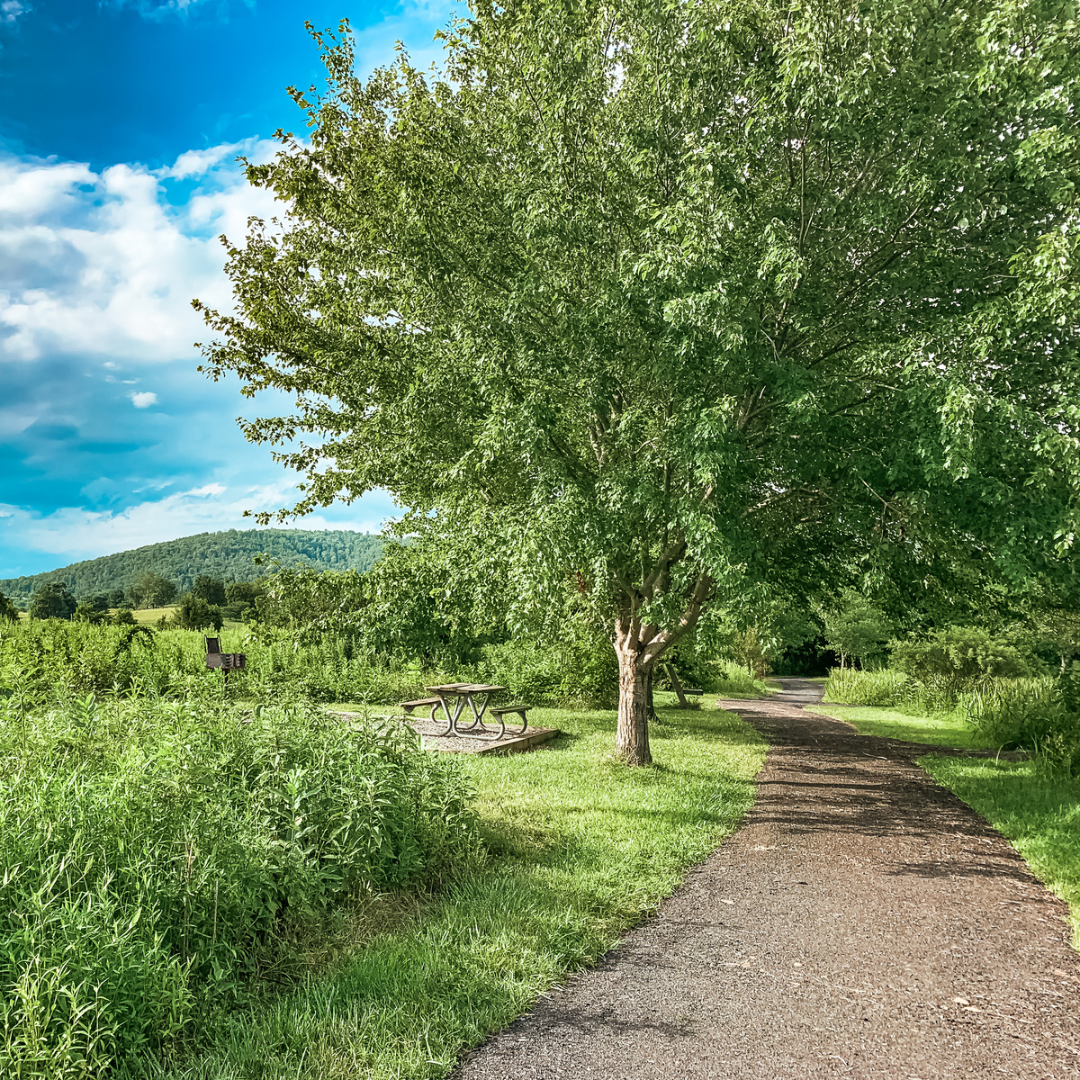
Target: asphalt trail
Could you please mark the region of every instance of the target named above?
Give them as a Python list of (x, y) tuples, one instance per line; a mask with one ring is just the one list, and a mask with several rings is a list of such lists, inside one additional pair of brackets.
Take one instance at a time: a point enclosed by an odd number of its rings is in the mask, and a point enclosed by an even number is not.
[(857, 735), (845, 724), (802, 711), (817, 700), (815, 684), (788, 679), (779, 700), (725, 703), (762, 731), (772, 745), (759, 781), (759, 798), (740, 830), (697, 869), (652, 919), (633, 930), (599, 964), (543, 998), (530, 1013), (468, 1055), (454, 1075), (457, 1080), (610, 1080), (848, 1078), (923, 1080), (998, 1077), (1064, 1080), (1080, 1079), (1080, 956), (1069, 947), (1065, 905), (1043, 889), (1005, 839), (913, 764), (911, 745)]

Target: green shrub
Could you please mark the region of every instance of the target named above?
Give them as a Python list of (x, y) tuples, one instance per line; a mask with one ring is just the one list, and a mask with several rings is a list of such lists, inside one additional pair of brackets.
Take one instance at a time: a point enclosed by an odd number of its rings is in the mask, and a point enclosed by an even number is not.
[(934, 708), (954, 705), (959, 693), (990, 677), (1018, 677), (1031, 674), (1031, 661), (1008, 641), (977, 628), (951, 627), (921, 636), (892, 643), (892, 666), (920, 683), (927, 700), (935, 703)]
[(507, 686), (513, 696), (537, 705), (592, 707), (611, 707), (618, 699), (618, 668), (614, 649), (604, 635), (590, 630), (580, 623), (568, 621), (565, 634), (551, 640), (519, 639), (483, 646), (481, 660), (473, 672), (478, 680)]
[(0, 716), (0, 1075), (52, 1078), (102, 1075), (108, 1066), (150, 1055), (166, 1056), (212, 1012), (245, 995), (286, 938), (334, 906), (374, 891), (435, 886), (473, 858), (479, 846), (467, 786), (453, 761), (422, 752), (409, 731), (363, 723), (350, 728), (308, 707), (257, 708), (246, 715), (203, 699), (100, 702), (90, 694), (61, 709), (29, 713), (11, 695)]

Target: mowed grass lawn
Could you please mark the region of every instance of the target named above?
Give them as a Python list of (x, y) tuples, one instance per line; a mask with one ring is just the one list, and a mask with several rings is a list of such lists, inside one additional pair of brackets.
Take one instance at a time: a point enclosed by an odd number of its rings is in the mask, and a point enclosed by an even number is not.
[[(1037, 876), (1070, 906), (1073, 946), (1080, 951), (1080, 779), (1049, 776), (1032, 761), (1010, 761), (993, 758), (958, 758), (929, 754), (917, 761), (940, 785), (949, 789), (1007, 837)], [(869, 707), (831, 708), (824, 704), (813, 710), (851, 723), (860, 733), (964, 749), (996, 749), (958, 716), (934, 717), (912, 715), (885, 708)]]
[(424, 1078), (445, 1076), (463, 1051), (510, 1022), (567, 973), (593, 963), (616, 943), (621, 933), (651, 911), (737, 826), (751, 804), (766, 748), (757, 733), (733, 715), (711, 708), (685, 712), (663, 708), (650, 733), (655, 766), (631, 770), (613, 760), (615, 713), (535, 710), (529, 722), (565, 732), (545, 749), (505, 757), (461, 755), (460, 764), (474, 782), (487, 855), (481, 865), (422, 903), (385, 899), (381, 924), (378, 901), (357, 917), (360, 929), (350, 945), (348, 927), (338, 928), (342, 947), (329, 949), (303, 986), (221, 1021), (213, 1044), (176, 1065), (176, 1078)]

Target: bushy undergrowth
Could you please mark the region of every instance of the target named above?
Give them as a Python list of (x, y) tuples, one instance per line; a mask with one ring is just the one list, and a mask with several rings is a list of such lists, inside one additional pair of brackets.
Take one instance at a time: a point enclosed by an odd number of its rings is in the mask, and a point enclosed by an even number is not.
[(618, 668), (614, 651), (609, 642), (596, 640), (592, 635), (579, 634), (552, 641), (512, 641), (484, 646), (481, 660), (472, 673), (476, 679), (507, 686), (512, 695), (535, 705), (591, 707), (613, 707), (616, 701), (618, 685)]
[[(247, 670), (232, 677), (233, 692), (252, 701), (278, 701), (284, 696), (318, 702), (344, 701), (386, 705), (424, 695), (424, 684), (465, 678), (502, 684), (534, 705), (612, 706), (617, 688), (617, 665), (611, 643), (572, 625), (565, 636), (553, 641), (516, 640), (482, 648), (479, 658), (443, 671), (438, 661), (367, 654), (344, 634), (301, 635), (288, 630), (226, 631), (219, 635), (223, 651), (246, 653)], [(87, 624), (54, 619), (19, 623), (0, 629), (0, 696), (10, 692), (41, 705), (66, 699), (75, 694), (121, 692), (137, 695), (184, 697), (194, 682), (206, 680), (205, 641), (201, 632)]]
[(1045, 676), (1037, 678), (990, 680), (961, 697), (961, 707), (968, 722), (990, 742), (1005, 749), (1021, 748), (1035, 753), (1040, 765), (1048, 772), (1068, 777), (1080, 775), (1080, 715), (1069, 706), (1060, 680)]
[(828, 702), (885, 707), (891, 707), (903, 704), (911, 698), (911, 679), (902, 673), (887, 669), (875, 671), (848, 669), (830, 669), (824, 692), (824, 700)]
[(368, 724), (348, 727), (308, 707), (257, 707), (246, 715), (210, 700), (73, 700), (66, 709), (29, 710), (13, 695), (0, 713), (0, 1076), (41, 1080), (104, 1076), (115, 1067), (136, 1075), (147, 1062), (165, 1060), (194, 1039), (214, 1011), (248, 996), (263, 983), (284, 940), (333, 906), (374, 890), (395, 890), (436, 883), (472, 858), (478, 844), (467, 784), (451, 762), (422, 752), (409, 734)]
[(740, 664), (734, 661), (720, 661), (713, 664), (714, 672), (710, 685), (704, 689), (716, 689), (721, 696), (727, 695), (757, 697), (766, 696), (768, 692), (763, 681), (748, 674)]

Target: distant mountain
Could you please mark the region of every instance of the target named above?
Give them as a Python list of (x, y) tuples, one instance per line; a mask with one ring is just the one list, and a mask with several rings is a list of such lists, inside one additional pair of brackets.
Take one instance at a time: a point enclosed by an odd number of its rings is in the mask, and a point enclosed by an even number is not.
[[(40, 585), (57, 580), (65, 582), (78, 599), (129, 587), (144, 573), (151, 570), (169, 579), (183, 591), (190, 588), (198, 574), (207, 574), (228, 582), (253, 580), (273, 571), (273, 560), (288, 567), (302, 562), (318, 569), (368, 571), (382, 553), (382, 541), (375, 535), (348, 531), (326, 531), (282, 529), (253, 529), (199, 534), (73, 564), (51, 572), (0, 580), (0, 591), (24, 608)], [(259, 566), (253, 561), (258, 554), (270, 557)]]

